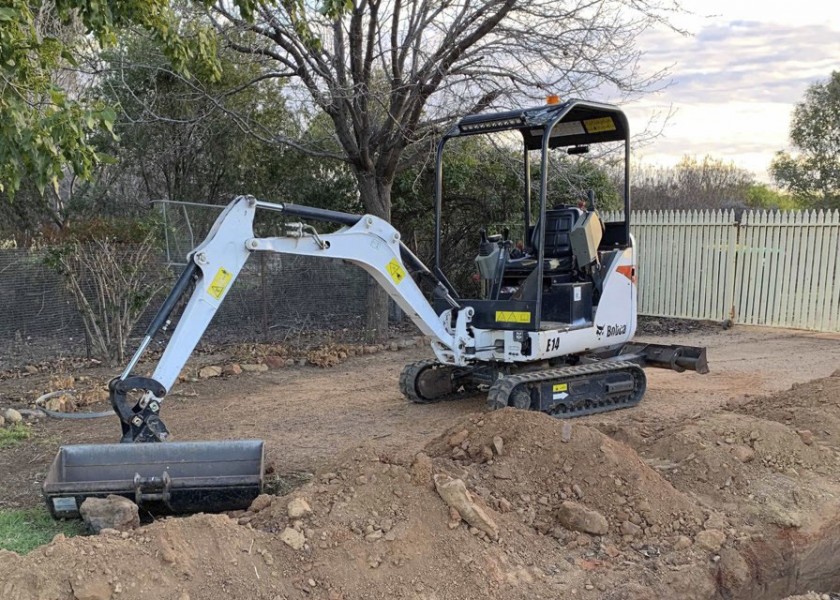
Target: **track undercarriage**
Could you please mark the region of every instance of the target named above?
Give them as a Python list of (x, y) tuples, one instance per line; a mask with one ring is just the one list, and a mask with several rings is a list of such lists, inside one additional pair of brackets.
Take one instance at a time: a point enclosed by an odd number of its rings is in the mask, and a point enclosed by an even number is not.
[(410, 364), (403, 369), (400, 379), (400, 389), (410, 402), (425, 404), (458, 399), (484, 391), (487, 395), (487, 405), (490, 410), (512, 407), (543, 412), (557, 417), (568, 418), (588, 415), (635, 406), (642, 400), (646, 387), (646, 377), (642, 367), (647, 365), (668, 368), (679, 371), (694, 370), (700, 373), (708, 372), (704, 349), (680, 346), (628, 344), (612, 356), (573, 357), (576, 364), (524, 364), (519, 367), (501, 364), (480, 364), (469, 367), (455, 367), (428, 360)]

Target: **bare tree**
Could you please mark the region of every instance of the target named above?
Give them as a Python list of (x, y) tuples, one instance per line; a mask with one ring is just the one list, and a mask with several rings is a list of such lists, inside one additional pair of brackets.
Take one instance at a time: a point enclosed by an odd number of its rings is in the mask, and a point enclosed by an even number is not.
[[(315, 155), (347, 162), (356, 178), (362, 202), (369, 213), (390, 220), (392, 186), (403, 152), (412, 145), (435, 136), (462, 114), (541, 101), (548, 92), (570, 96), (630, 96), (653, 88), (663, 77), (662, 71), (645, 75), (639, 67), (640, 52), (634, 44), (638, 35), (656, 24), (666, 24), (668, 15), (680, 8), (666, 0), (578, 0), (333, 0), (322, 4), (307, 0), (259, 4), (252, 19), (243, 18), (229, 3), (220, 0), (208, 13), (230, 48), (263, 59), (264, 72), (254, 83), (273, 78), (289, 81), (284, 90), (290, 102), (297, 100), (300, 111), (323, 112), (332, 119), (333, 143), (300, 148)], [(369, 297), (368, 326), (381, 331), (387, 319), (386, 295), (377, 289)], [(265, 141), (302, 147), (299, 141), (252, 126), (244, 115), (232, 116)]]
[(680, 210), (693, 209), (744, 208), (750, 204), (749, 194), (755, 183), (755, 177), (751, 172), (707, 155), (700, 160), (695, 157), (685, 156), (674, 168), (656, 167), (645, 167), (636, 169), (632, 182), (632, 195), (635, 209), (675, 209)]
[(74, 239), (49, 249), (48, 262), (61, 273), (78, 309), (94, 354), (112, 365), (124, 363), (125, 349), (132, 329), (145, 312), (150, 300), (172, 281), (170, 275), (161, 262), (159, 253), (155, 251), (156, 241), (153, 233), (148, 233), (135, 243), (120, 243), (106, 236), (97, 236), (87, 240)]

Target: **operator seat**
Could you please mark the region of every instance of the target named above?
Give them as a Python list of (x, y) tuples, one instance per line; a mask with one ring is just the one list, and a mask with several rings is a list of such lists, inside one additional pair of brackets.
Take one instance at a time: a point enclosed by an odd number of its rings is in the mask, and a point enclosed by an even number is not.
[[(521, 299), (528, 296), (535, 282), (530, 276), (537, 268), (537, 260), (544, 260), (543, 273), (544, 277), (549, 278), (551, 283), (565, 283), (573, 280), (574, 258), (571, 244), (570, 233), (574, 225), (583, 213), (578, 207), (563, 206), (546, 210), (546, 238), (544, 250), (540, 252), (538, 236), (539, 232), (539, 221), (529, 229), (529, 240), (528, 257), (518, 260), (511, 260), (506, 264), (504, 273), (505, 285), (520, 287), (513, 297)], [(526, 279), (532, 282), (527, 286), (523, 285)]]
[(543, 252), (539, 252), (539, 220), (532, 229), (531, 236), (531, 246), (534, 250), (534, 255), (545, 260), (544, 273), (555, 272), (570, 272), (574, 265), (570, 233), (574, 225), (582, 215), (582, 211), (576, 207), (567, 206), (546, 210), (545, 242)]

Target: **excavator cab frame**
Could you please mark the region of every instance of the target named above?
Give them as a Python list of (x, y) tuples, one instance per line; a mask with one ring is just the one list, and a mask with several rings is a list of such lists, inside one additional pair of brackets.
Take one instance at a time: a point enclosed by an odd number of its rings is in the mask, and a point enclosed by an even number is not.
[[(580, 224), (585, 236), (585, 212), (572, 206), (554, 210), (548, 208), (549, 170), (549, 154), (552, 149), (567, 148), (571, 155), (586, 152), (590, 145), (611, 142), (624, 142), (624, 172), (623, 193), (625, 217), (623, 221), (603, 223), (596, 249), (620, 250), (631, 246), (630, 227), (630, 128), (625, 114), (616, 106), (572, 98), (566, 102), (525, 109), (466, 116), (446, 133), (437, 146), (435, 167), (435, 228), (433, 273), (459, 302), (476, 310), (473, 322), (478, 327), (538, 332), (546, 321), (551, 328), (559, 321), (571, 326), (591, 326), (592, 301), (576, 306), (568, 298), (591, 297), (592, 290), (584, 286), (559, 285), (549, 294), (546, 289), (553, 280), (547, 273), (546, 246), (548, 234), (558, 235), (557, 231), (547, 232), (548, 212), (564, 231), (560, 235), (567, 236), (569, 230)], [(523, 210), (524, 232), (534, 235), (529, 245), (535, 254), (531, 269), (506, 264), (504, 249), (481, 262), (490, 265), (484, 270), (495, 271), (496, 278), (489, 287), (492, 291), (490, 298), (470, 299), (463, 298), (444, 273), (441, 243), (444, 215), (444, 152), (449, 141), (463, 137), (496, 134), (500, 132), (516, 132), (521, 136), (523, 153)], [(499, 291), (508, 270), (516, 273), (523, 285), (531, 283), (527, 293), (501, 299)], [(531, 154), (539, 150), (540, 176), (537, 201), (539, 208), (535, 224), (531, 225), (532, 209)], [(434, 305), (440, 312), (449, 308), (440, 301)]]

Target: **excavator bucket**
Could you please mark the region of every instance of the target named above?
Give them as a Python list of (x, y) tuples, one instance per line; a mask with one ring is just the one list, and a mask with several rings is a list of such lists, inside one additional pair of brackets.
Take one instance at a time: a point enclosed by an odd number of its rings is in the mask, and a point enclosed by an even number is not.
[(246, 509), (261, 492), (264, 473), (264, 443), (260, 440), (81, 445), (64, 446), (59, 449), (43, 484), (43, 493), (50, 513), (56, 518), (76, 518), (80, 516), (79, 509), (86, 498), (118, 495), (131, 499), (147, 514), (172, 514)]

